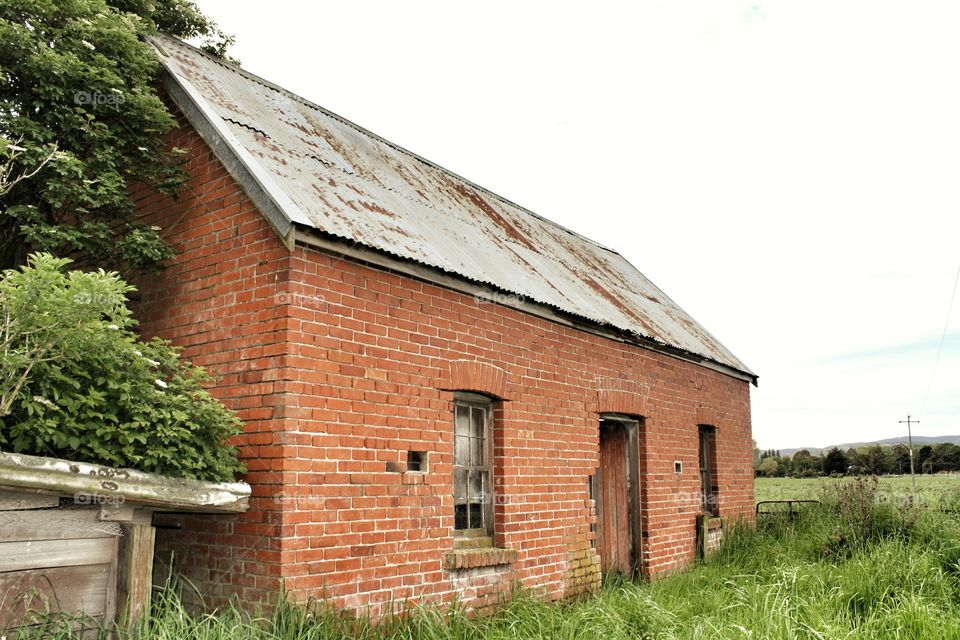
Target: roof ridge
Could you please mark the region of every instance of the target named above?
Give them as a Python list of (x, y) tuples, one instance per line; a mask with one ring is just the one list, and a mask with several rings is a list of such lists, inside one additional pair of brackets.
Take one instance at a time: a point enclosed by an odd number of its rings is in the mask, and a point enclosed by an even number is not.
[(160, 41), (157, 46), (163, 51), (162, 41), (167, 41), (186, 47), (224, 68), (245, 77), (249, 80), (274, 91), (281, 93), (350, 127), (362, 134), (371, 137), (412, 158), (459, 180), (473, 188), (477, 189), (503, 202), (556, 228), (613, 254), (621, 255), (618, 251), (579, 233), (501, 195), (398, 144), (306, 98), (253, 73), (186, 42), (167, 34), (157, 33), (146, 37), (151, 41)]

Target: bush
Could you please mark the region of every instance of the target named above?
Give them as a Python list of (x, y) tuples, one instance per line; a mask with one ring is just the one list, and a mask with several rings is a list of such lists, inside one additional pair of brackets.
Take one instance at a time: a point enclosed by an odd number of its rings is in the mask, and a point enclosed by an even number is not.
[(52, 456), (181, 477), (218, 481), (231, 481), (242, 468), (234, 448), (224, 444), (227, 438), (241, 431), (241, 421), (201, 387), (210, 379), (203, 370), (180, 361), (177, 349), (160, 338), (141, 343), (134, 330), (137, 324), (126, 305), (128, 292), (134, 290), (114, 273), (66, 271), (69, 260), (36, 253), (22, 270), (7, 270), (0, 277), (0, 431), (0, 445), (21, 453)]

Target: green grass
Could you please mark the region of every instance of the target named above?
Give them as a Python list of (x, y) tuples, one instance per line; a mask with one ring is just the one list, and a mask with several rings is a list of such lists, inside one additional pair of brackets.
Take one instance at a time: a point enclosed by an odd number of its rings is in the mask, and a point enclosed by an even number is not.
[(876, 499), (871, 484), (862, 482), (854, 492), (849, 481), (844, 490), (835, 490), (823, 507), (805, 513), (796, 520), (765, 519), (755, 528), (744, 528), (729, 536), (716, 556), (688, 571), (645, 584), (625, 582), (609, 584), (595, 598), (570, 604), (546, 603), (521, 595), (492, 616), (471, 618), (458, 611), (420, 610), (377, 627), (318, 607), (312, 611), (282, 604), (273, 615), (257, 619), (229, 608), (215, 616), (193, 616), (184, 611), (171, 590), (155, 606), (151, 625), (126, 639), (153, 638), (165, 640), (261, 640), (345, 638), (419, 640), (687, 639), (692, 640), (745, 638), (782, 640), (839, 638), (852, 640), (946, 638), (960, 637), (960, 516)]
[[(756, 500), (820, 499), (824, 492), (837, 483), (837, 479), (827, 478), (757, 478), (755, 482)], [(960, 494), (960, 475), (951, 476), (935, 475), (918, 475), (916, 479), (919, 502), (935, 507), (955, 502)], [(912, 488), (910, 475), (903, 476), (885, 476), (879, 478), (880, 491), (886, 498), (895, 499), (903, 498), (909, 495)]]

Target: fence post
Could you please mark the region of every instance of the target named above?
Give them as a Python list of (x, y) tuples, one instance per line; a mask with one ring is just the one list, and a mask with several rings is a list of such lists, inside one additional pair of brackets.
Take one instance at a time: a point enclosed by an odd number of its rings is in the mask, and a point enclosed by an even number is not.
[(119, 619), (129, 630), (145, 617), (149, 617), (152, 592), (152, 579), (155, 536), (155, 529), (150, 525), (150, 512), (138, 513), (132, 522), (123, 523), (123, 535), (120, 539), (117, 584), (117, 610), (120, 615)]

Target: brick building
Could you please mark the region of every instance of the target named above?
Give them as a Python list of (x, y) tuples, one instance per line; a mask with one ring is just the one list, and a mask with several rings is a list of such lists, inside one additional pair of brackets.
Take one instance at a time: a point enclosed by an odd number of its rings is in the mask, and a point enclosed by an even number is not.
[(546, 220), (274, 85), (172, 39), (156, 38), (167, 94), (182, 123), (169, 142), (188, 151), (189, 188), (174, 202), (145, 187), (134, 194), (141, 212), (164, 230), (178, 257), (165, 272), (142, 282), (138, 311), (144, 333), (167, 337), (183, 347), (185, 356), (220, 376), (214, 393), (244, 418), (247, 430), (238, 440), (253, 490), (250, 512), (235, 516), (169, 516), (158, 522), (158, 572), (167, 570), (170, 558), (214, 606), (235, 595), (245, 602), (270, 601), (282, 584), (292, 598), (328, 597), (339, 605), (381, 612), (388, 602), (462, 600), (481, 608), (518, 582), (550, 599), (593, 591), (606, 571), (652, 575), (687, 565), (695, 556), (702, 514), (709, 513), (712, 527), (752, 513), (753, 487), (749, 386), (757, 376), (617, 253)]

